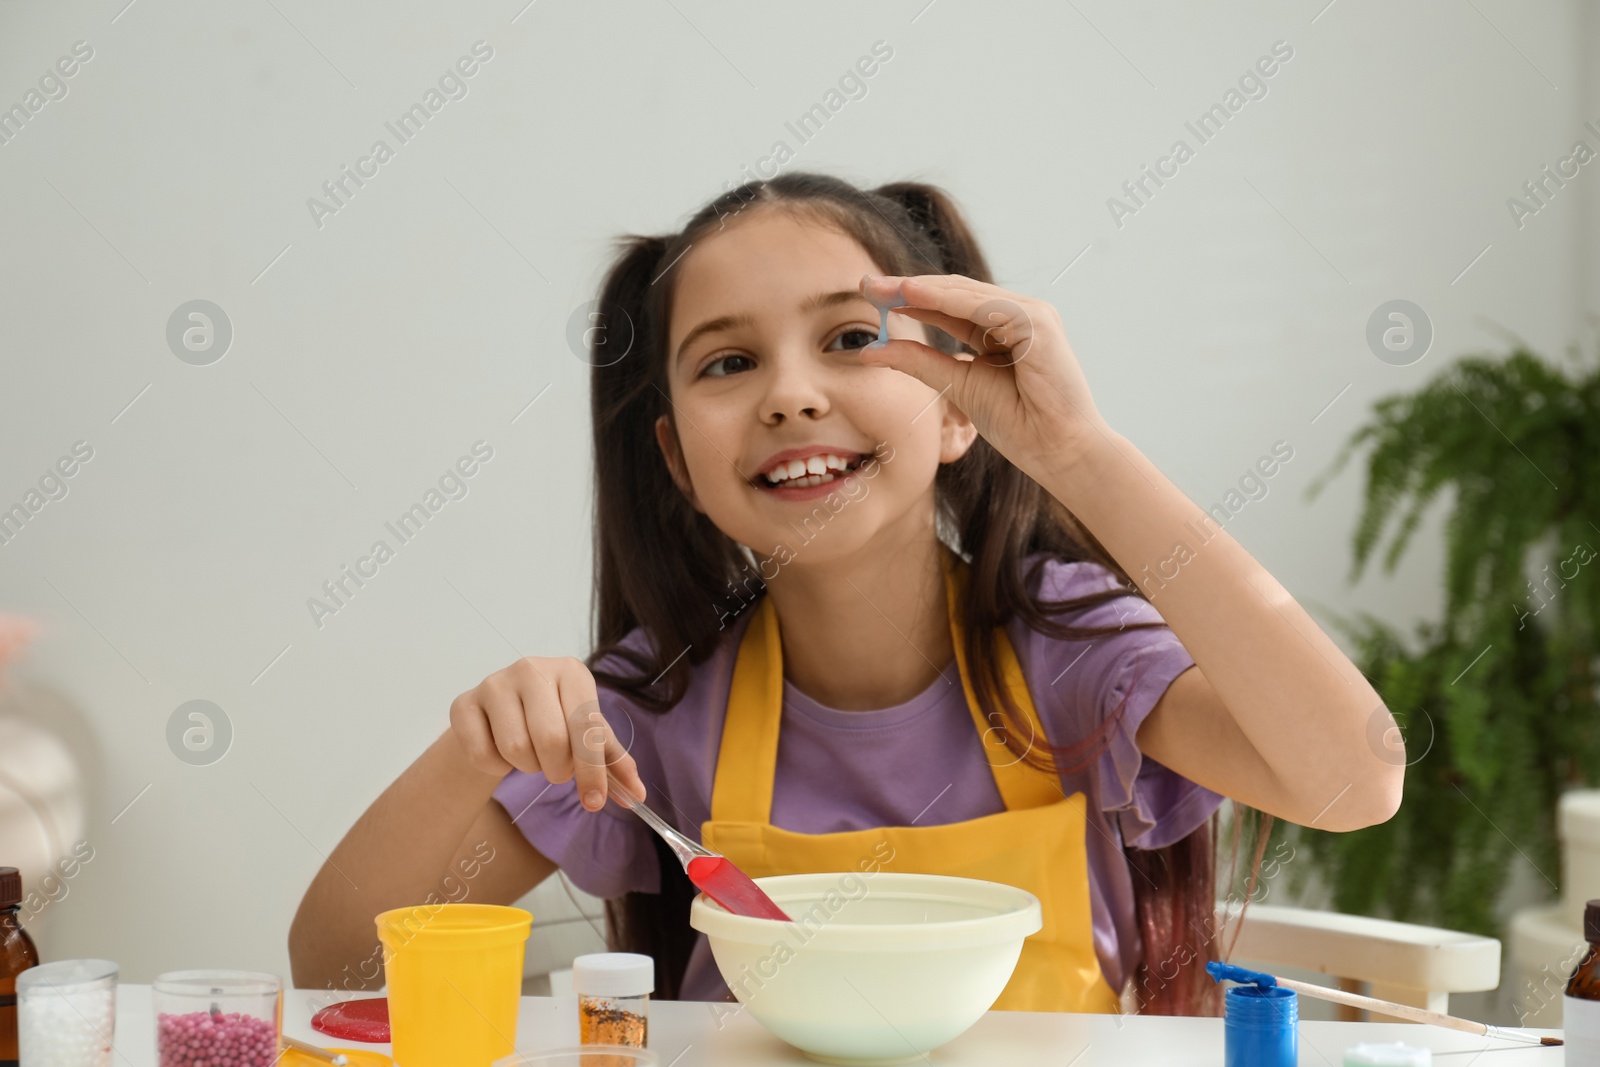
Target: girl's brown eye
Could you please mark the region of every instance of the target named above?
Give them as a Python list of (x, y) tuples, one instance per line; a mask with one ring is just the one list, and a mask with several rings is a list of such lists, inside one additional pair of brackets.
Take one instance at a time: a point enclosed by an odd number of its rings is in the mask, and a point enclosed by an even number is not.
[(859, 339), (860, 344), (845, 344), (845, 349), (857, 349), (862, 348), (876, 340), (878, 335), (876, 330), (868, 330), (856, 328), (844, 331), (834, 340), (839, 341), (852, 337)]
[(702, 370), (700, 376), (729, 376), (726, 371), (719, 372), (714, 369), (732, 360), (748, 360), (748, 357), (734, 353), (713, 359)]

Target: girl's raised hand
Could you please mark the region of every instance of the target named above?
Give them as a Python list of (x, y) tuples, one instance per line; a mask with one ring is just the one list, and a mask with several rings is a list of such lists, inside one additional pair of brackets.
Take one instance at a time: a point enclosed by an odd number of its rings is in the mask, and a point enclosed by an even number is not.
[(971, 419), (977, 431), (1012, 462), (1037, 479), (1041, 473), (1107, 438), (1109, 430), (1096, 407), (1055, 306), (962, 275), (865, 276), (860, 284), (863, 295), (879, 305), (891, 305), (890, 314), (902, 314), (943, 330), (981, 355), (952, 356), (917, 340), (891, 337), (886, 344), (861, 348), (862, 362), (897, 369), (944, 393)]
[(576, 777), (578, 794), (585, 808), (595, 812), (606, 804), (608, 770), (641, 800), (647, 794), (634, 761), (602, 715), (592, 674), (580, 660), (572, 657), (524, 657), (485, 678), (478, 686), (459, 695), (450, 706), (451, 730), (475, 767), (487, 774), (503, 776), (514, 768), (530, 773), (542, 772), (550, 782), (563, 783)]

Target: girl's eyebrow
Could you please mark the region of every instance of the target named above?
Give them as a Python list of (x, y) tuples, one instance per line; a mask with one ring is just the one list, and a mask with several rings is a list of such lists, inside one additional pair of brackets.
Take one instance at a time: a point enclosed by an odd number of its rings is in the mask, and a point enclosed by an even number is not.
[[(743, 326), (753, 325), (753, 319), (748, 313), (720, 317), (702, 322), (688, 332), (673, 359), (675, 363), (680, 361), (692, 343), (704, 335)], [(857, 289), (850, 289), (817, 294), (802, 301), (798, 309), (802, 314), (855, 301), (871, 304)]]

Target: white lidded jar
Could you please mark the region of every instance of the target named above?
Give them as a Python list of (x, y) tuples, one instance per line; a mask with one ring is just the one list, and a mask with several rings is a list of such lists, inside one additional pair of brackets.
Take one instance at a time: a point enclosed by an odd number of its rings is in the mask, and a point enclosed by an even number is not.
[(654, 960), (648, 955), (618, 952), (580, 955), (574, 959), (572, 971), (573, 988), (578, 997), (580, 1043), (587, 1045), (609, 1045), (645, 1048), (648, 1042), (648, 1007), (650, 995), (654, 990)]

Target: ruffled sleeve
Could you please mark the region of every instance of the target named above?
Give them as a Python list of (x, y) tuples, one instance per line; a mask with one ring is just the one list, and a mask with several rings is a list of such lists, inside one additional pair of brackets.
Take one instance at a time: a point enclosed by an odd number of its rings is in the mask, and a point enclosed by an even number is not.
[(543, 774), (514, 770), (508, 773), (492, 795), (503, 806), (526, 838), (543, 855), (557, 864), (580, 890), (599, 898), (612, 898), (630, 891), (659, 892), (659, 861), (647, 837), (648, 829), (638, 817), (621, 818), (614, 802), (598, 813), (585, 810), (578, 801), (575, 780), (551, 784)]
[[(1178, 675), (1195, 665), (1192, 658), (1170, 628), (1127, 629), (1134, 622), (1164, 622), (1155, 606), (1143, 598), (1129, 593), (1070, 615), (1056, 614), (1055, 620), (1077, 626), (1114, 626), (1116, 631), (1091, 639), (1071, 642), (1037, 634), (1030, 643), (1039, 662), (1030, 674), (1044, 682), (1055, 696), (1041, 704), (1041, 715), (1051, 706), (1056, 714), (1045, 725), (1057, 745), (1088, 736), (1108, 718), (1116, 717), (1103, 751), (1087, 770), (1089, 794), (1107, 814), (1118, 820), (1125, 844), (1145, 849), (1161, 848), (1182, 839), (1205, 822), (1225, 799), (1140, 752), (1135, 740), (1137, 730)], [(1042, 599), (1059, 600), (1122, 587), (1112, 572), (1093, 562), (1046, 563), (1039, 592)]]

